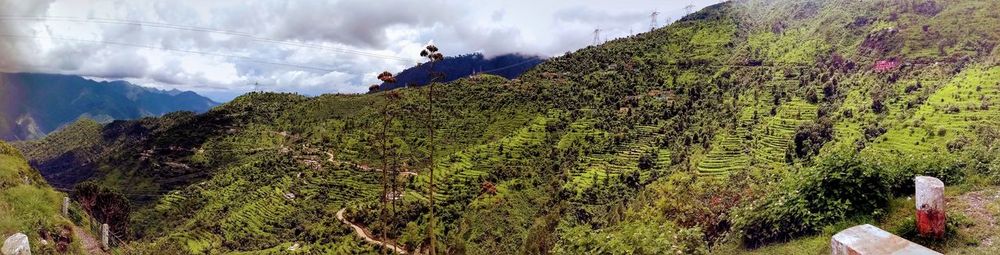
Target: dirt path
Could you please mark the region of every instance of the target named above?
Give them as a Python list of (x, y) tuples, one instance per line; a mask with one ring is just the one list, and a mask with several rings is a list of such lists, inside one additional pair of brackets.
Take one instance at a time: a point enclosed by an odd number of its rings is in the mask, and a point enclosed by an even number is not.
[(100, 242), (94, 237), (79, 227), (74, 225), (72, 228), (74, 234), (76, 238), (80, 240), (82, 250), (83, 250), (89, 254), (100, 254), (104, 255), (109, 254), (100, 248)]
[[(324, 152), (328, 156), (327, 161), (334, 164), (343, 165), (352, 165), (364, 171), (372, 171), (381, 172), (382, 170), (378, 168), (372, 167), (365, 165), (344, 161), (336, 160), (333, 154), (328, 152)], [(398, 173), (401, 175), (406, 176), (417, 176), (419, 173), (404, 170)]]
[(337, 218), (345, 224), (349, 225), (354, 231), (356, 235), (357, 235), (369, 243), (385, 247), (397, 253), (406, 255), (408, 253), (402, 248), (392, 244), (387, 243), (377, 240), (373, 237), (362, 227), (358, 225), (352, 223), (345, 218), (344, 215), (346, 208), (344, 208), (337, 212)]

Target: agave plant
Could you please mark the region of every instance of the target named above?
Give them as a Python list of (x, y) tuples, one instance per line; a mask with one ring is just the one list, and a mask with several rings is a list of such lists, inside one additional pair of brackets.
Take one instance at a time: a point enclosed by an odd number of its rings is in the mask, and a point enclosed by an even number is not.
[(432, 61), (432, 62), (439, 61), (444, 59), (444, 56), (435, 45), (427, 45), (420, 53), (420, 57), (425, 57)]
[(396, 81), (396, 79), (393, 74), (387, 71), (385, 71), (380, 74), (379, 74), (377, 78), (382, 81), (388, 83), (395, 83)]

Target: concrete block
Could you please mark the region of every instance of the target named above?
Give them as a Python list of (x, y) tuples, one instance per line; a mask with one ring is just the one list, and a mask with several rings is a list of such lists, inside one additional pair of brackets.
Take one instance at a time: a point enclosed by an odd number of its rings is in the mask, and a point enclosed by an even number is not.
[(836, 255), (886, 255), (890, 254), (895, 255), (939, 255), (942, 254), (892, 234), (877, 227), (867, 224), (846, 229), (834, 235), (831, 241), (831, 254)]

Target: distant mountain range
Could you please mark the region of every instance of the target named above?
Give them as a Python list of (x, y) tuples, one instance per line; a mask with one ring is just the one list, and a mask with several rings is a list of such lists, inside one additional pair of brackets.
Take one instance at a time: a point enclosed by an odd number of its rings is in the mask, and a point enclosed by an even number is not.
[(124, 81), (98, 82), (77, 76), (46, 74), (16, 73), (0, 73), (0, 139), (11, 141), (36, 139), (82, 117), (93, 119), (102, 122), (124, 119), (134, 119), (151, 116), (160, 116), (169, 112), (180, 111), (204, 112), (219, 104), (191, 91), (166, 91), (138, 86)]
[[(486, 73), (500, 76), (510, 79), (515, 78), (546, 60), (540, 57), (517, 54), (506, 54), (488, 58), (479, 53), (474, 53), (453, 57), (449, 57), (435, 64), (434, 71), (443, 72), (446, 77), (440, 82), (448, 82), (471, 75), (475, 73)], [(385, 82), (379, 86), (384, 90), (388, 90), (406, 86), (420, 86), (428, 84), (430, 79), (428, 67), (424, 63), (407, 69), (395, 75), (397, 82), (390, 84)]]

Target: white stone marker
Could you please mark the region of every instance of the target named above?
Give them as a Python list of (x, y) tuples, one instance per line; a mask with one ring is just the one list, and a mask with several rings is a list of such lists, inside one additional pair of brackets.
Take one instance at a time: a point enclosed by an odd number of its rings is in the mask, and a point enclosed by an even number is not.
[(5, 240), (2, 247), (0, 251), (3, 255), (31, 255), (29, 240), (25, 234), (21, 233), (16, 233)]
[(102, 224), (101, 229), (101, 248), (105, 250), (110, 250), (109, 241), (109, 225), (107, 224)]
[(69, 217), (68, 213), (69, 213), (70, 198), (68, 197), (64, 197), (62, 207), (62, 215), (65, 217)]
[(939, 255), (942, 254), (892, 234), (872, 225), (866, 224), (852, 227), (844, 230), (834, 235), (831, 241), (831, 254), (836, 255), (881, 255), (885, 254), (904, 255)]
[(916, 217), (917, 221), (917, 231), (922, 236), (940, 239), (944, 237), (945, 232), (946, 220), (944, 192), (944, 183), (937, 178), (925, 176), (919, 176), (915, 178), (915, 197), (917, 213)]

